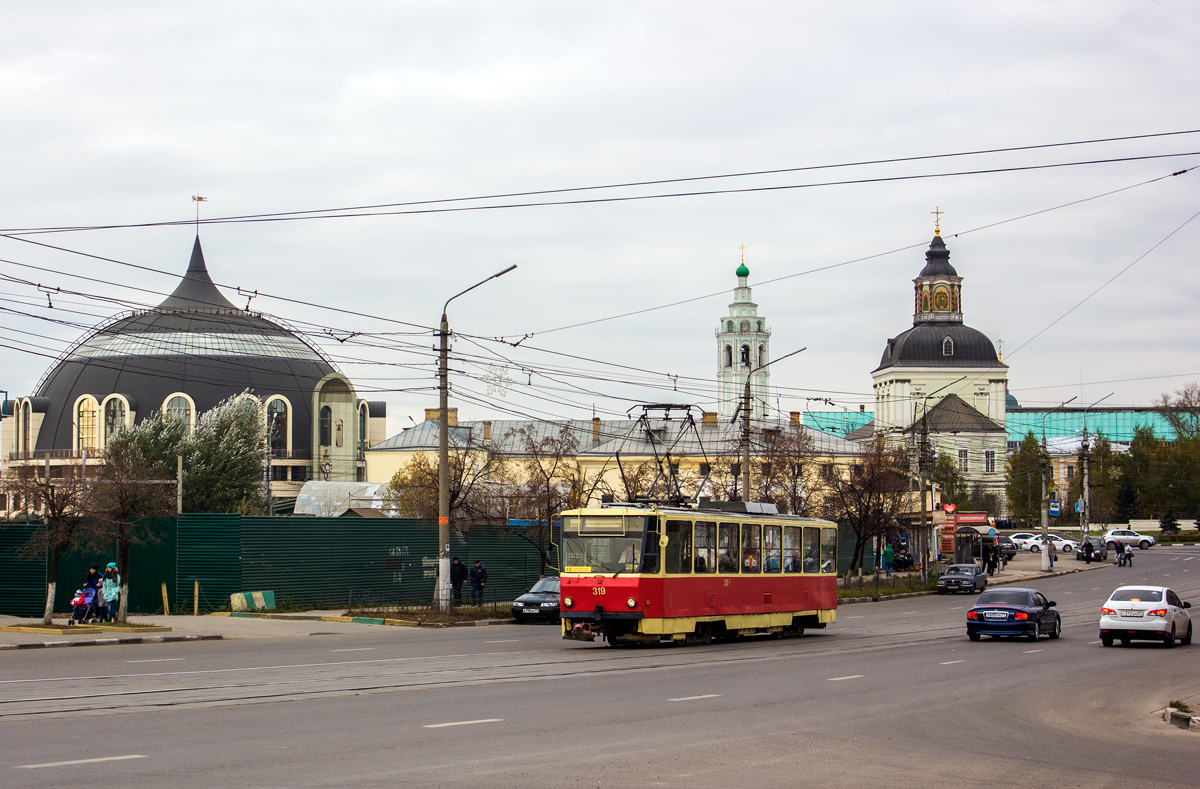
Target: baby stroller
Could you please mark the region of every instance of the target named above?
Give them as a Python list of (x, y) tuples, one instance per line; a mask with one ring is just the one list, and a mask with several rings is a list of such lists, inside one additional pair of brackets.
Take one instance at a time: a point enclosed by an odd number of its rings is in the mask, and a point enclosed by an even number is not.
[(97, 598), (97, 589), (89, 588), (77, 591), (71, 602), (73, 607), (73, 614), (68, 624), (72, 625), (99, 621)]

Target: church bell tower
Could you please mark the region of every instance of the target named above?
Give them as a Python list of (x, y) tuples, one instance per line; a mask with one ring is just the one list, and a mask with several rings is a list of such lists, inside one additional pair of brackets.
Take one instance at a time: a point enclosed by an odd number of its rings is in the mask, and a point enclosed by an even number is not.
[(770, 368), (760, 369), (770, 361), (770, 330), (757, 311), (758, 305), (752, 301), (751, 289), (748, 285), (749, 270), (745, 263), (743, 246), (741, 263), (735, 272), (738, 280), (733, 302), (729, 304), (728, 314), (722, 318), (716, 331), (717, 345), (718, 415), (723, 422), (732, 419), (743, 396), (747, 375), (751, 381), (751, 418), (766, 419), (770, 415), (768, 397)]

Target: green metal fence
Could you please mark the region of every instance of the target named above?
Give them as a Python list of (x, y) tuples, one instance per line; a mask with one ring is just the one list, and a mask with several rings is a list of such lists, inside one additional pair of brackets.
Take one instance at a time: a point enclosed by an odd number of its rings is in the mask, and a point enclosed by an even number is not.
[(46, 568), (44, 562), (23, 560), (17, 555), (20, 547), (26, 543), (35, 530), (34, 526), (23, 524), (6, 524), (0, 531), (0, 601), (0, 614), (28, 617), (43, 615), (45, 602)]
[(229, 596), (240, 591), (255, 591), (243, 589), (241, 577), (241, 516), (234, 514), (197, 514), (179, 516), (178, 521), (178, 542), (176, 556), (177, 580), (175, 606), (190, 610), (194, 602), (195, 581), (199, 581), (199, 610), (204, 613), (229, 606)]

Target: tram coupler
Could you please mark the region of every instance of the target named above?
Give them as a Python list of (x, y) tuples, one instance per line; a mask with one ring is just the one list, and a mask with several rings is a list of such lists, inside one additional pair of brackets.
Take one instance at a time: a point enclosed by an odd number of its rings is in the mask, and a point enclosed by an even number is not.
[(598, 635), (603, 635), (603, 629), (601, 625), (595, 625), (589, 622), (576, 622), (569, 632), (564, 635), (564, 639), (584, 641), (594, 641)]

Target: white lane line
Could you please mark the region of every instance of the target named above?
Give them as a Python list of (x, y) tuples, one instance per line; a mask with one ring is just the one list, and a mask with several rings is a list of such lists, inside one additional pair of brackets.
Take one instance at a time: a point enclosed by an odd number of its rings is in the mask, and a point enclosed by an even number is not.
[(952, 661), (948, 661), (939, 663), (939, 665), (951, 665), (965, 662), (965, 660), (954, 660)]
[(909, 611), (907, 612), (902, 612), (901, 616), (902, 615), (914, 614), (918, 613), (914, 611)]
[(480, 719), (476, 720), (462, 721), (424, 725), (423, 728), (431, 728), (431, 729), (469, 725), (498, 722), (501, 722), (505, 719)]
[(330, 652), (347, 652), (368, 651), (372, 651), (377, 648), (371, 647), (365, 647), (363, 648), (349, 648), (331, 649)]
[(127, 663), (148, 663), (165, 662), (182, 661), (186, 658), (162, 658), (160, 659), (149, 659), (129, 660), (123, 661)]
[(1042, 649), (1035, 649), (1033, 650), (1028, 650), (1024, 651), (1024, 654), (1031, 654), (1045, 651)]
[(701, 695), (667, 699), (671, 702), (677, 702), (697, 700), (720, 697), (721, 694), (707, 694)]
[(1089, 645), (1099, 644), (1102, 643), (1100, 640), (1098, 640), (1094, 641), (1088, 642)]
[(519, 639), (512, 639), (508, 640), (497, 640), (484, 642), (489, 644), (512, 643), (516, 643), (520, 641)]
[(1101, 589), (1098, 587), (1093, 587), (1092, 589), (1093, 591)]
[(828, 681), (840, 681), (859, 678), (861, 678), (865, 675), (848, 675), (850, 676), (845, 676), (833, 678), (828, 678), (827, 682)]
[(955, 607), (953, 607), (949, 610), (960, 610), (965, 607), (963, 606), (959, 606)]
[(53, 767), (76, 765), (147, 758), (145, 755), (125, 755), (121, 756), (94, 758), (47, 763), (24, 765), (18, 766), (17, 769), (37, 769)]
[(847, 619), (863, 618), (864, 615), (853, 615), (855, 616), (850, 616), (845, 617), (843, 618)]

